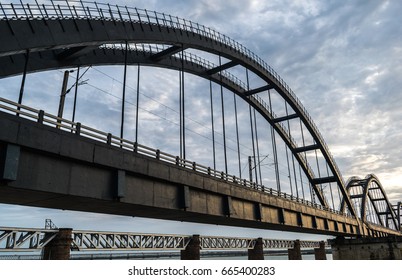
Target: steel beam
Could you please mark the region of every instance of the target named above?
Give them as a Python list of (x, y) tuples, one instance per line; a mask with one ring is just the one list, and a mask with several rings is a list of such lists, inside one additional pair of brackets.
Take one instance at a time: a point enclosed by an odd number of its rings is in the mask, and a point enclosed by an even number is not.
[(268, 85), (267, 85), (254, 89), (247, 91), (243, 94), (246, 96), (250, 96), (261, 92), (267, 91), (274, 88), (274, 86), (270, 84)]
[(216, 67), (208, 70), (206, 71), (207, 75), (212, 75), (227, 69), (235, 66), (239, 64), (239, 62), (235, 61), (231, 61)]
[(296, 114), (292, 114), (282, 117), (276, 118), (272, 121), (275, 123), (281, 122), (297, 118), (300, 117)]

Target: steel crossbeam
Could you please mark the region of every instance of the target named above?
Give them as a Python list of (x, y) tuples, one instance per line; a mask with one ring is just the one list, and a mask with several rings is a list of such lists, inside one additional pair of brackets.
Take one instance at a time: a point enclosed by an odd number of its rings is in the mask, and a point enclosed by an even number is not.
[(13, 250), (14, 251), (31, 251), (40, 250), (46, 246), (57, 234), (57, 230), (30, 229), (17, 228), (0, 228), (0, 252)]

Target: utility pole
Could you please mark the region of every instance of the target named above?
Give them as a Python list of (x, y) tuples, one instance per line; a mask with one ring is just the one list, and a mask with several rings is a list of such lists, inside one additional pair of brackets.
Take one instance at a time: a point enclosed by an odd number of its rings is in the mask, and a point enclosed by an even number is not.
[(63, 81), (62, 86), (60, 98), (58, 113), (58, 117), (57, 124), (58, 122), (57, 128), (60, 128), (61, 123), (61, 119), (63, 116), (64, 107), (65, 99), (67, 93), (67, 89), (69, 74), (70, 72), (74, 72), (74, 70), (69, 70), (71, 71), (66, 70), (64, 73)]
[(63, 80), (62, 87), (60, 97), (59, 107), (58, 112), (58, 117), (57, 124), (58, 122), (57, 128), (60, 128), (61, 120), (62, 116), (63, 118), (63, 114), (64, 108), (65, 98), (67, 91), (68, 80), (70, 71), (65, 70)]
[(250, 156), (248, 157), (249, 167), (249, 174), (250, 182), (254, 181), (253, 180), (252, 175), (253, 166), (252, 168), (252, 157)]

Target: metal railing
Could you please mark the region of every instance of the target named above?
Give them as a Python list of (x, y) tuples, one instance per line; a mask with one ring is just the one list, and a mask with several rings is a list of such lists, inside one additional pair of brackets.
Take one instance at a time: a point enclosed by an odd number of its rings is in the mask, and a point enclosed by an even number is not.
[(236, 176), (227, 174), (225, 172), (216, 170), (201, 164), (166, 153), (158, 149), (154, 149), (126, 139), (86, 126), (78, 122), (73, 122), (39, 110), (0, 97), (0, 111), (18, 115), (20, 117), (28, 119), (48, 126), (55, 127), (63, 131), (69, 132), (119, 148), (159, 160), (169, 164), (173, 164), (180, 168), (188, 169), (201, 174), (207, 175), (216, 179), (223, 180), (229, 183), (233, 183), (245, 188), (263, 192), (272, 195), (283, 198), (323, 210), (346, 216), (346, 214), (310, 201), (270, 188), (266, 187)]

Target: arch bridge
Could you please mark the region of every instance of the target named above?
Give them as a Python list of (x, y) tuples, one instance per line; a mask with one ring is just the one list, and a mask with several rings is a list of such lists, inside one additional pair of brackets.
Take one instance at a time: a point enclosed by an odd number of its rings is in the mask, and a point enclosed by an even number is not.
[[(206, 26), (162, 13), (116, 5), (82, 1), (53, 1), (40, 4), (36, 1), (18, 4), (0, 4), (0, 65), (0, 77), (3, 82), (17, 75), (22, 76), (19, 93), (0, 99), (2, 167), (1, 202), (37, 206), (169, 219), (348, 236), (367, 236), (400, 235), (400, 218), (389, 201), (378, 179), (372, 174), (363, 179), (351, 178), (346, 184), (321, 134), (297, 96), (276, 72), (263, 60), (240, 43)], [(112, 133), (76, 120), (77, 93), (83, 91), (86, 84), (96, 87), (85, 79), (84, 74), (97, 71), (111, 78), (100, 66), (119, 65), (123, 72), (121, 84), (119, 133)], [(60, 69), (77, 69), (77, 80), (67, 91), (69, 71), (65, 72), (57, 115), (49, 113), (47, 108), (33, 108), (24, 102), (30, 93), (25, 85), (31, 74)], [(176, 106), (174, 110), (156, 97), (152, 100), (173, 114), (155, 113), (140, 103), (146, 94), (142, 73), (156, 68), (169, 69), (178, 74), (175, 97), (169, 96)], [(169, 119), (176, 127), (175, 142), (162, 138), (156, 143), (168, 150), (149, 148), (158, 134), (141, 127), (150, 112), (160, 118)], [(66, 95), (73, 88), (75, 92), (72, 119), (62, 117)], [(130, 88), (127, 75), (137, 69), (136, 88)], [(191, 87), (195, 78), (204, 82), (201, 94)], [(204, 148), (196, 143), (194, 135), (200, 135), (209, 141)], [(130, 89), (136, 93), (136, 101), (129, 103), (127, 93)], [(208, 114), (209, 122), (197, 120), (197, 114)], [(129, 119), (128, 105), (132, 105), (136, 116)], [(196, 102), (202, 104), (202, 112), (194, 112)], [(112, 94), (106, 90), (97, 88), (101, 93)], [(201, 129), (194, 128), (194, 123), (200, 125)], [(206, 157), (203, 149), (211, 152)]]

